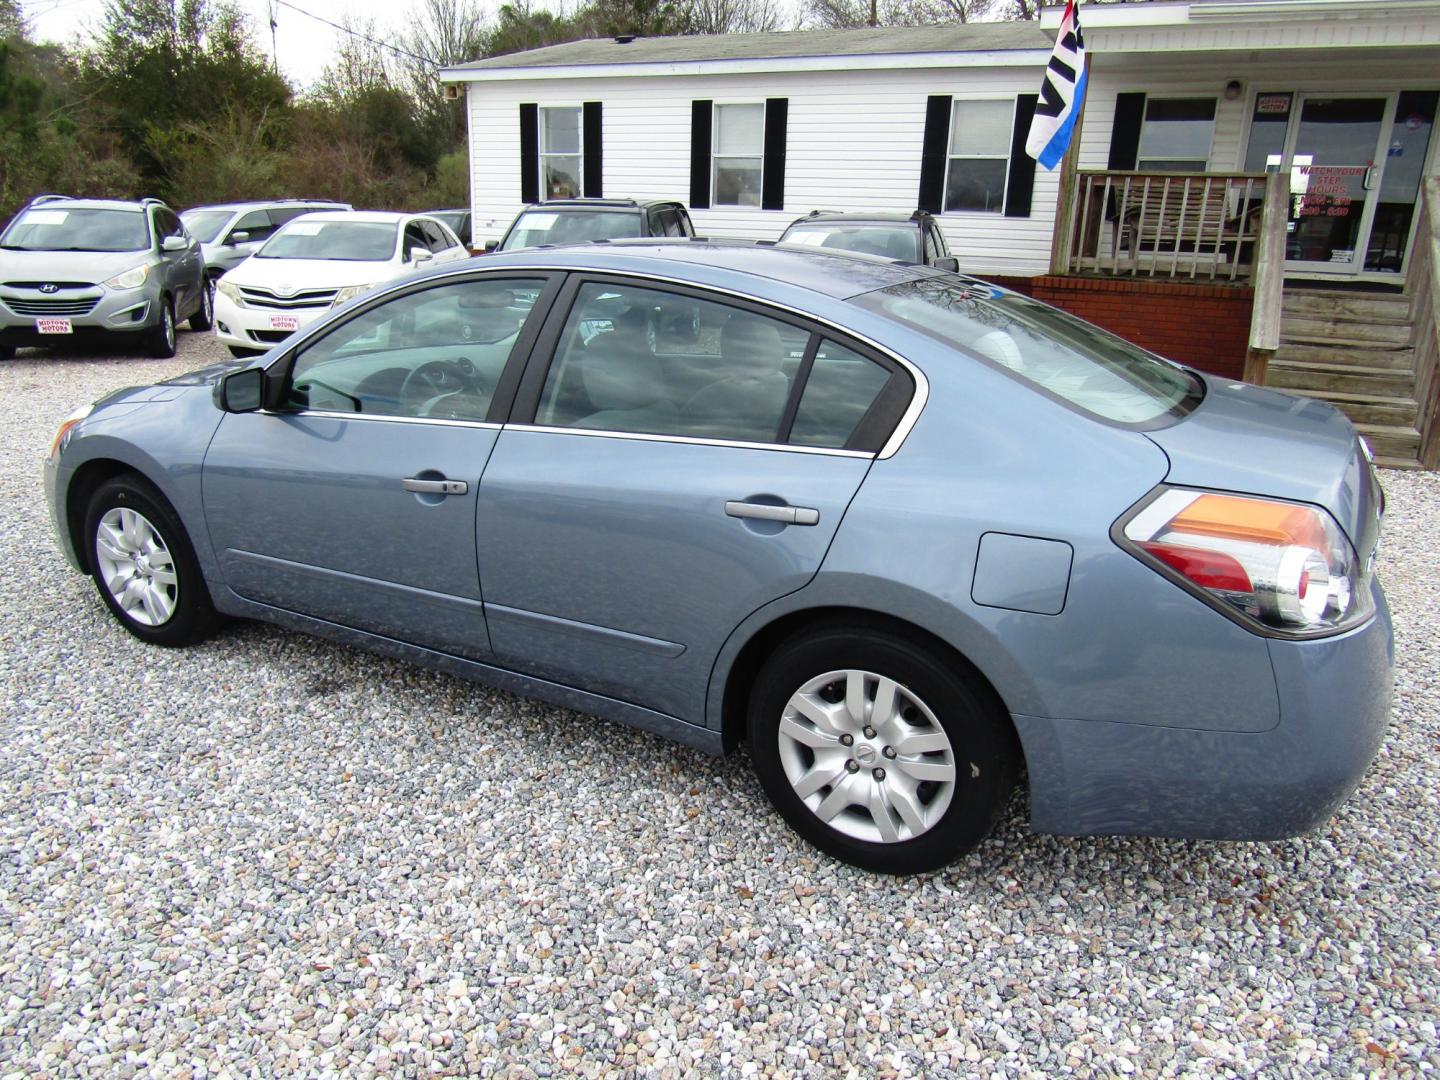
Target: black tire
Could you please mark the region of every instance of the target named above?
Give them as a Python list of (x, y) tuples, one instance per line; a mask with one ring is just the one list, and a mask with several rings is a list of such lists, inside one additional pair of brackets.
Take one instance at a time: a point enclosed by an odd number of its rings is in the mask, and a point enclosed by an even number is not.
[(191, 331), (202, 332), (209, 331), (213, 325), (213, 308), (215, 284), (213, 279), (206, 277), (202, 283), (200, 307), (190, 316), (187, 325)]
[(160, 317), (155, 327), (146, 335), (145, 350), (148, 356), (159, 359), (166, 359), (174, 357), (176, 352), (176, 329), (173, 303), (169, 297), (161, 297), (159, 301), (160, 309)]
[[(941, 868), (975, 847), (990, 832), (1005, 807), (1015, 784), (1018, 754), (1012, 726), (992, 692), (956, 658), (943, 655), (925, 641), (857, 621), (810, 631), (781, 644), (763, 665), (752, 688), (748, 718), (749, 749), (758, 778), (775, 808), (802, 837), (829, 855), (866, 870), (899, 875), (921, 873)], [(872, 673), (890, 679), (927, 707), (949, 741), (954, 767), (948, 805), (941, 812), (937, 784), (928, 790), (922, 781), (915, 789), (923, 810), (940, 815), (922, 832), (888, 842), (852, 836), (816, 815), (792, 785), (780, 747), (780, 726), (791, 697), (806, 684), (829, 673), (849, 670)], [(828, 748), (825, 753), (869, 759), (845, 763), (855, 768), (854, 791), (868, 791), (867, 783), (916, 784), (905, 772), (889, 777), (901, 763), (878, 756), (863, 738), (849, 749)], [(864, 824), (876, 815), (852, 802), (832, 820)], [(828, 786), (810, 796), (821, 797), (835, 789)], [(923, 731), (933, 732), (933, 725), (922, 719)], [(898, 810), (893, 821), (906, 829)], [(866, 683), (871, 707), (875, 696)], [(797, 751), (790, 743), (792, 766)]]
[(232, 345), (227, 347), (233, 357), (239, 359), (246, 359), (261, 355), (262, 350), (250, 349)]
[[(123, 474), (102, 484), (92, 496), (85, 517), (85, 532), (80, 541), (102, 600), (124, 628), (142, 641), (170, 648), (197, 644), (215, 630), (220, 620), (214, 608), (191, 544), (179, 519), (164, 497), (147, 481), (135, 474)], [(97, 542), (106, 515), (128, 510), (140, 516), (168, 554), (168, 565), (175, 580), (171, 586), (162, 581), (167, 565), (164, 556), (149, 560), (160, 551), (155, 544), (139, 551), (143, 561), (132, 568), (102, 553)], [(147, 624), (144, 619), (152, 617), (148, 605), (143, 605), (140, 617), (126, 610), (112, 592), (105, 575), (107, 560), (112, 567), (121, 567), (143, 583), (150, 570), (162, 575), (153, 584), (168, 594), (174, 607), (168, 617)], [(134, 596), (142, 595), (144, 590), (137, 587)]]
[(0, 345), (0, 360), (9, 360), (14, 358), (16, 350), (15, 347), (6, 345)]

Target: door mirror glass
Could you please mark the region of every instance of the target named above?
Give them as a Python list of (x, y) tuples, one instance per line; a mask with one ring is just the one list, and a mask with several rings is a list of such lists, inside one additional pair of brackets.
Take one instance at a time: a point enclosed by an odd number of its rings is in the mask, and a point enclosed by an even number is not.
[(229, 374), (222, 379), (220, 386), (220, 403), (225, 412), (240, 413), (256, 411), (263, 406), (265, 371), (256, 367)]
[(958, 258), (951, 256), (943, 256), (935, 259), (933, 263), (935, 268), (953, 273), (959, 273)]
[(483, 251), (487, 253), (494, 252), (499, 246), (499, 240), (486, 240), (483, 246)]

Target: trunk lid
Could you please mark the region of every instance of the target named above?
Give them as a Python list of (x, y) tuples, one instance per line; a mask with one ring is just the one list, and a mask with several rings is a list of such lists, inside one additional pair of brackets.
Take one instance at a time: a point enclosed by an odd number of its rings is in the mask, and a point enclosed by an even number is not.
[(1378, 540), (1383, 495), (1373, 468), (1348, 417), (1327, 403), (1203, 375), (1207, 394), (1198, 408), (1172, 427), (1145, 433), (1170, 457), (1168, 483), (1279, 498), (1318, 505), (1328, 510), (1353, 544), (1363, 566), (1367, 565)]

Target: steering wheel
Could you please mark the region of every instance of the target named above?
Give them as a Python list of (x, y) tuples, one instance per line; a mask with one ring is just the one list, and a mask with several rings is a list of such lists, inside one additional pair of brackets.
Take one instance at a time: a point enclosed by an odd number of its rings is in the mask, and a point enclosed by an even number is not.
[(417, 411), (420, 406), (456, 394), (483, 396), (486, 390), (472, 363), (463, 357), (457, 360), (437, 359), (420, 364), (406, 375), (399, 390), (400, 404), (408, 410)]

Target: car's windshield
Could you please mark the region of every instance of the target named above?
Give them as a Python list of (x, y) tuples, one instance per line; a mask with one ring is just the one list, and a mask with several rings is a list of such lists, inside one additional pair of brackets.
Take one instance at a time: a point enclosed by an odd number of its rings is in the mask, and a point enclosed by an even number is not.
[(148, 248), (150, 244), (145, 212), (139, 210), (43, 206), (25, 211), (15, 219), (0, 238), (0, 247), (15, 250), (48, 251), (98, 251), (107, 252), (134, 251)]
[(641, 219), (638, 210), (601, 210), (587, 208), (525, 211), (517, 220), (502, 245), (502, 251), (545, 245), (584, 243), (597, 240), (639, 236)]
[(224, 210), (190, 210), (181, 214), (181, 219), (192, 236), (201, 243), (214, 243), (224, 226), (234, 215), (234, 211)]
[(275, 234), (254, 257), (262, 259), (303, 259), (345, 261), (389, 261), (395, 254), (398, 224), (382, 222), (318, 221), (301, 218), (293, 221)]
[(1146, 424), (1170, 414), (1182, 414), (1198, 403), (1203, 385), (1183, 368), (1084, 321), (1016, 293), (978, 282), (936, 277), (911, 281), (851, 298), (853, 302), (886, 315), (1002, 367), (1046, 391), (1101, 418), (1122, 423)]
[(779, 243), (871, 254), (912, 262), (919, 261), (919, 229), (912, 225), (895, 225), (847, 222), (832, 223), (799, 224), (789, 227)]

